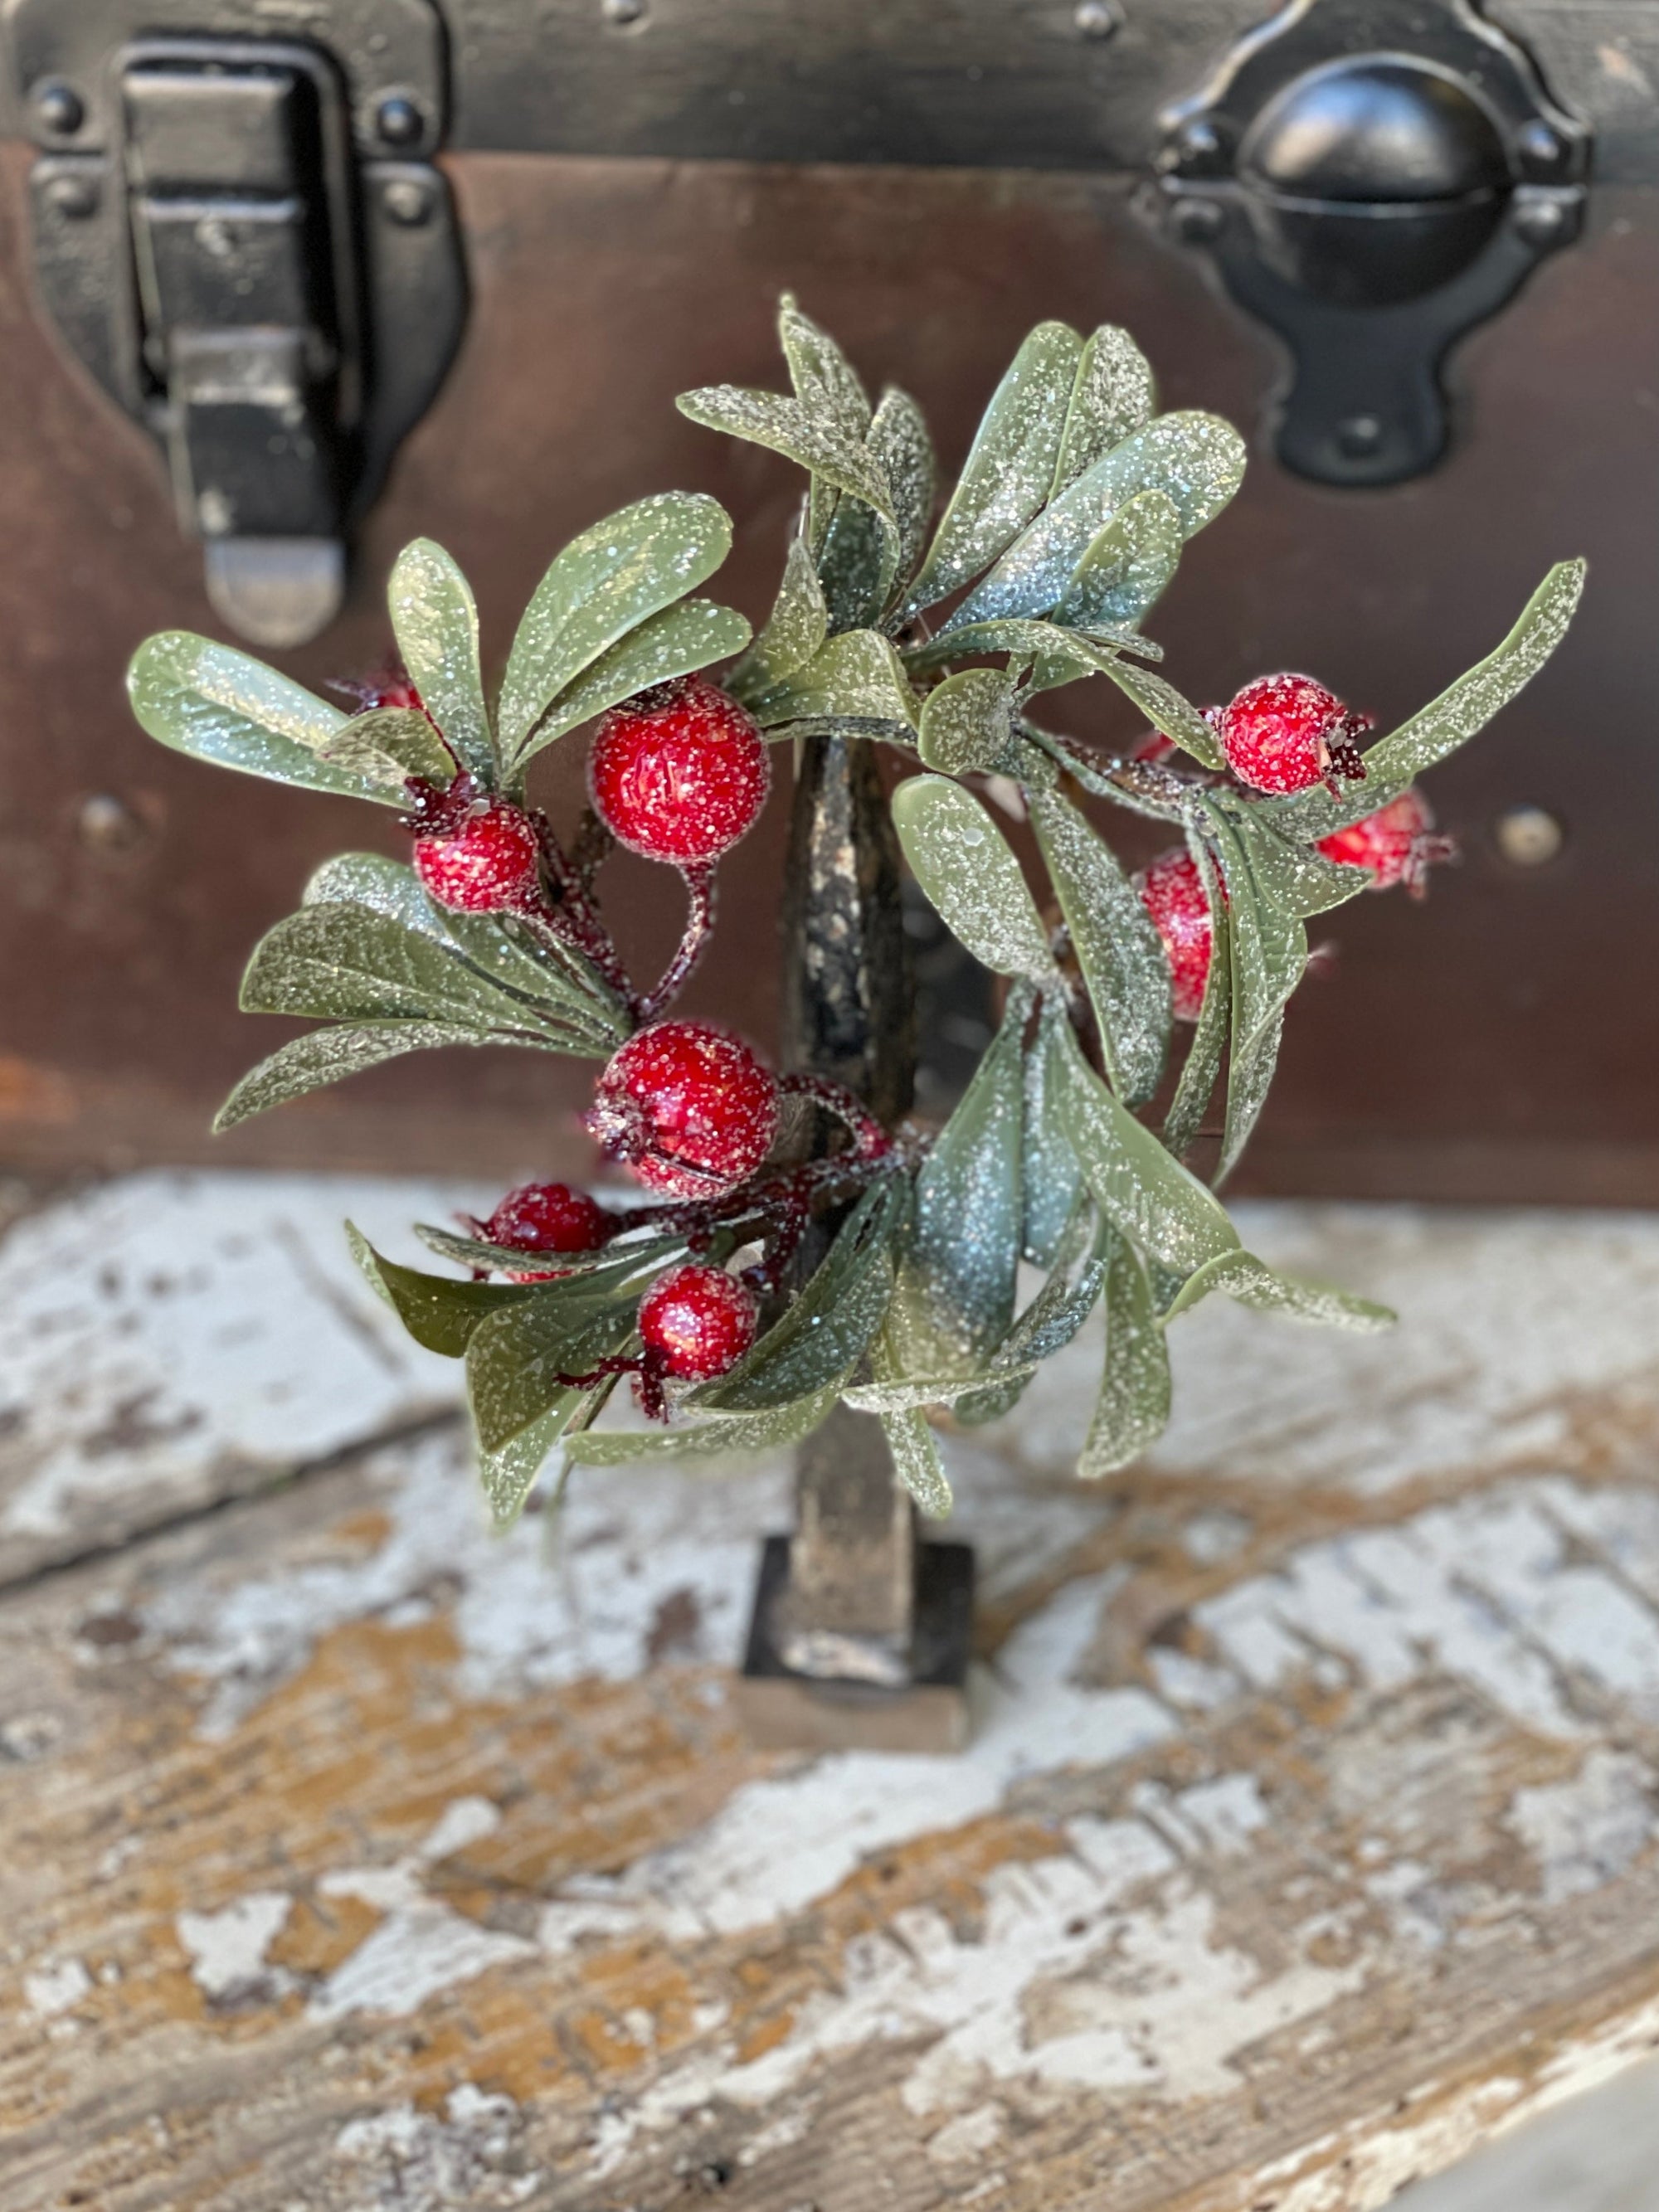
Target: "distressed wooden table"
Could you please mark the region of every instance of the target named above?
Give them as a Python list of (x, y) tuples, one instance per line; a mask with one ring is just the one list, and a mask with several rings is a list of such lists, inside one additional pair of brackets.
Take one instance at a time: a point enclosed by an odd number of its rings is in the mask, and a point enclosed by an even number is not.
[(1178, 1331), (1176, 1422), (1148, 1463), (1092, 1490), (1067, 1475), (1097, 1355), (1085, 1336), (1005, 1425), (946, 1447), (983, 1578), (975, 1738), (960, 1758), (759, 1756), (740, 1739), (727, 1695), (761, 1531), (785, 1522), (781, 1464), (586, 1476), (561, 1523), (484, 1534), (447, 1367), (404, 1344), (349, 1270), (339, 1217), (404, 1252), (403, 1224), (486, 1194), (400, 1184), (229, 1176), (132, 1178), (23, 1213), (0, 1249), (0, 2209), (533, 2208), (580, 2212), (716, 2202), (771, 2212), (908, 2212), (975, 2203), (1020, 2212), (1357, 2212), (1644, 2055), (1659, 2036), (1659, 1219), (1287, 1206), (1245, 1209), (1264, 1255), (1393, 1301), (1407, 1317), (1392, 1340), (1332, 1340), (1210, 1303)]

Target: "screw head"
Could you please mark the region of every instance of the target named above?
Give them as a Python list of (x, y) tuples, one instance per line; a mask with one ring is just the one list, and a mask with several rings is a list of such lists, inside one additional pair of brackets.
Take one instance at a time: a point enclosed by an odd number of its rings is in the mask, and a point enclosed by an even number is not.
[(108, 793), (96, 793), (84, 799), (77, 813), (77, 829), (82, 843), (94, 851), (114, 852), (130, 848), (142, 839), (144, 826), (131, 807), (122, 798)]
[(1170, 212), (1172, 223), (1179, 237), (1187, 243), (1200, 244), (1214, 240), (1224, 227), (1225, 215), (1222, 207), (1213, 199), (1183, 194), (1173, 201)]
[(100, 198), (97, 185), (92, 178), (85, 175), (64, 173), (52, 178), (46, 187), (44, 195), (47, 204), (54, 212), (70, 220), (85, 220), (97, 212)]
[(600, 14), (605, 22), (617, 27), (626, 27), (642, 24), (647, 14), (647, 0), (600, 0)]
[(1559, 200), (1517, 198), (1512, 214), (1512, 222), (1516, 232), (1528, 243), (1543, 249), (1561, 241), (1567, 228), (1567, 210)]
[(1558, 857), (1565, 844), (1565, 829), (1559, 818), (1540, 806), (1528, 804), (1514, 806), (1499, 814), (1493, 824), (1494, 841), (1502, 857), (1514, 867), (1532, 868), (1545, 866)]
[(416, 178), (397, 178), (386, 182), (381, 191), (381, 204), (387, 216), (401, 227), (421, 228), (429, 220), (434, 210), (435, 198), (430, 185)]
[(47, 79), (36, 87), (32, 94), (31, 104), (38, 125), (54, 137), (70, 137), (80, 129), (86, 115), (82, 99), (70, 84), (60, 79)]
[(1542, 119), (1535, 119), (1523, 126), (1517, 135), (1516, 144), (1526, 160), (1538, 166), (1553, 167), (1559, 163), (1565, 151), (1563, 143), (1553, 127)]
[(1073, 10), (1073, 22), (1078, 32), (1085, 38), (1097, 41), (1109, 40), (1122, 27), (1123, 17), (1114, 0), (1079, 0)]
[(1221, 137), (1214, 124), (1200, 117), (1190, 118), (1181, 125), (1170, 145), (1170, 155), (1175, 166), (1184, 173), (1211, 169), (1219, 162), (1223, 151)]
[(1344, 457), (1355, 461), (1373, 458), (1381, 450), (1384, 438), (1384, 425), (1379, 418), (1370, 414), (1357, 414), (1340, 421), (1335, 432), (1336, 443)]
[(395, 92), (380, 100), (375, 112), (375, 129), (384, 143), (398, 147), (417, 143), (425, 131), (425, 119), (419, 104), (407, 94)]

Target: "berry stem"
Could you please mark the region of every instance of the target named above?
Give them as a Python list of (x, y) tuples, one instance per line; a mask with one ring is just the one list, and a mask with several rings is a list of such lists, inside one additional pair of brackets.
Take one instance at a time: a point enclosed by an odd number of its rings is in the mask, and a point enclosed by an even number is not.
[(641, 1027), (657, 1019), (683, 989), (700, 962), (713, 932), (715, 909), (715, 877), (712, 863), (700, 863), (681, 868), (690, 906), (686, 927), (677, 951), (654, 989), (635, 1006), (636, 1018)]
[(532, 814), (546, 869), (557, 893), (556, 903), (550, 902), (545, 918), (586, 956), (605, 980), (631, 1008), (635, 996), (618, 952), (592, 900), (588, 888), (565, 854), (547, 817), (538, 811)]
[(843, 1123), (852, 1133), (860, 1157), (869, 1161), (882, 1158), (893, 1150), (890, 1134), (852, 1091), (826, 1078), (794, 1073), (779, 1078), (778, 1087), (781, 1094), (807, 1097)]
[(596, 872), (616, 846), (615, 836), (591, 805), (583, 811), (569, 858), (570, 870), (584, 893), (591, 896)]

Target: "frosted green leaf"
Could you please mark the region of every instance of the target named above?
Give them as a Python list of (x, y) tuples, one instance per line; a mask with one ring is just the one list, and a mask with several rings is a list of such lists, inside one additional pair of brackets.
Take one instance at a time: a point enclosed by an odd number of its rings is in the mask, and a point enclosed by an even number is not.
[(744, 650), (751, 633), (745, 617), (702, 597), (692, 597), (649, 617), (603, 653), (560, 696), (516, 757), (520, 769), (548, 744), (616, 704), (653, 685), (700, 670)]
[(324, 748), (324, 758), (376, 781), (406, 803), (405, 782), (417, 776), (444, 788), (453, 780), (456, 764), (430, 721), (417, 710), (397, 708), (374, 709), (348, 719)]
[(1085, 1061), (1068, 1024), (1055, 1024), (1046, 1047), (1055, 1058), (1057, 1090), (1062, 1090), (1070, 1133), (1087, 1184), (1100, 1212), (1123, 1236), (1183, 1275), (1239, 1243), (1236, 1231), (1216, 1197), (1165, 1151), (1154, 1134), (1127, 1112)]
[[(913, 1372), (929, 1334), (945, 1354), (936, 1364), (946, 1368), (957, 1358), (982, 1361), (1006, 1335), (1013, 1317), (1023, 1227), (1021, 1185), (1023, 1102), (1022, 1037), (1029, 1001), (1019, 994), (944, 1129), (935, 1139), (917, 1176), (910, 1227), (901, 1264), (904, 1311), (896, 1318), (895, 1347)], [(903, 1328), (911, 1316), (921, 1325), (922, 1342)]]
[(1200, 712), (1153, 671), (1113, 658), (1102, 671), (1146, 714), (1152, 725), (1205, 767), (1218, 773), (1224, 770), (1226, 764), (1217, 738)]
[(495, 1533), (503, 1533), (517, 1522), (544, 1463), (570, 1425), (586, 1412), (599, 1394), (572, 1389), (560, 1392), (548, 1410), (495, 1451), (477, 1450), (478, 1477)]
[(1133, 629), (1160, 597), (1176, 572), (1183, 544), (1181, 517), (1172, 501), (1160, 490), (1150, 490), (1127, 501), (1091, 542), (1053, 611), (1055, 623), (1090, 629), (1103, 626)]
[(1263, 887), (1253, 866), (1250, 843), (1227, 816), (1212, 808), (1208, 819), (1209, 835), (1217, 849), (1227, 892), (1231, 1025), (1226, 1113), (1218, 1182), (1227, 1175), (1242, 1154), (1265, 1103), (1276, 1061), (1285, 1006), (1302, 978), (1307, 958), (1306, 933), (1299, 916), (1286, 911)]
[(890, 489), (878, 464), (862, 442), (829, 418), (793, 399), (771, 392), (729, 386), (703, 388), (681, 395), (676, 403), (680, 411), (694, 422), (780, 453), (841, 491), (849, 494), (876, 511), (891, 530), (896, 545), (898, 533)]
[[(1024, 1385), (1037, 1370), (1035, 1361), (1012, 1366), (988, 1366), (976, 1371), (963, 1368), (919, 1378), (909, 1376), (890, 1382), (875, 1382), (846, 1385), (840, 1394), (844, 1401), (854, 1409), (881, 1414), (913, 1411), (936, 1405), (959, 1408), (964, 1401), (983, 1397), (991, 1390)], [(915, 1341), (908, 1326), (895, 1333), (895, 1341), (908, 1357)]]
[(402, 806), (406, 796), (372, 776), (324, 758), (325, 751), (349, 718), (338, 710), (245, 653), (190, 633), (169, 632), (153, 636), (139, 647), (128, 672), (128, 691), (134, 714), (147, 734), (169, 748), (199, 759), (291, 786)]
[(1015, 734), (1016, 695), (1008, 676), (1003, 672), (974, 667), (949, 678), (927, 695), (921, 714), (918, 748), (923, 764), (943, 775), (958, 778), (975, 772), (1018, 773), (1022, 749)]
[(801, 311), (793, 295), (786, 293), (781, 300), (778, 323), (779, 336), (797, 398), (804, 406), (822, 410), (841, 429), (854, 439), (862, 439), (871, 422), (871, 405), (860, 379), (836, 341)]
[[(520, 1286), (522, 1303), (491, 1316), (471, 1334), (466, 1347), (468, 1396), (480, 1445), (485, 1454), (496, 1454), (557, 1410), (573, 1413), (583, 1392), (559, 1380), (561, 1376), (589, 1374), (601, 1359), (623, 1352), (635, 1335), (635, 1301), (589, 1287), (608, 1276), (565, 1279), (556, 1285)], [(582, 1286), (572, 1295), (571, 1283)]]
[(435, 1023), (400, 1020), (356, 1026), (329, 1027), (291, 1041), (243, 1076), (219, 1110), (211, 1127), (217, 1134), (293, 1099), (331, 1085), (392, 1059), (416, 1051), (458, 1046), (503, 1045), (535, 1046), (545, 1040), (493, 1035), (473, 1028)]
[(920, 672), (975, 655), (1006, 652), (1028, 660), (1054, 655), (1073, 662), (1077, 675), (1109, 672), (1117, 652), (1130, 652), (1149, 660), (1163, 658), (1163, 647), (1133, 631), (1100, 629), (1087, 635), (1060, 629), (1047, 620), (1018, 617), (988, 622), (945, 632), (903, 653), (906, 667)]
[(796, 1401), (848, 1372), (866, 1350), (886, 1315), (893, 1288), (892, 1243), (909, 1194), (902, 1180), (894, 1178), (867, 1191), (839, 1231), (828, 1255), (781, 1318), (727, 1375), (696, 1392), (695, 1403), (732, 1413), (756, 1413)]
[(1152, 489), (1165, 494), (1178, 512), (1183, 533), (1189, 537), (1221, 511), (1242, 480), (1246, 451), (1237, 432), (1219, 417), (1189, 410), (1160, 416), (1099, 460), (1043, 511), (949, 618), (947, 630), (989, 619), (1045, 613), (1059, 602), (1079, 562), (1109, 520), (1136, 495)]
[(684, 1256), (688, 1249), (683, 1237), (664, 1236), (629, 1237), (621, 1248), (615, 1239), (594, 1252), (559, 1254), (552, 1261), (513, 1247), (501, 1246), (433, 1224), (416, 1224), (415, 1234), (431, 1251), (463, 1267), (487, 1268), (496, 1273), (521, 1271), (539, 1265), (556, 1269), (561, 1277), (592, 1273), (603, 1267), (613, 1267), (620, 1257), (631, 1257), (645, 1267), (665, 1266)]
[[(1053, 1055), (1041, 1044), (1025, 1055), (1023, 1150), (1024, 1256), (1036, 1265), (1048, 1266), (1054, 1260), (1076, 1211), (1083, 1176), (1066, 1128), (1064, 1089), (1057, 1089), (1053, 1076)], [(1054, 1022), (1067, 1018), (1058, 1000), (1045, 1005), (1042, 1018), (1045, 1031)]]
[(557, 554), (536, 590), (514, 637), (498, 704), (498, 736), (503, 759), (511, 765), (524, 757), (533, 729), (562, 690), (616, 641), (654, 613), (687, 596), (721, 564), (731, 547), (731, 522), (718, 502), (704, 495), (670, 492), (640, 500), (588, 529)]
[(921, 572), (902, 603), (908, 616), (948, 596), (995, 560), (1039, 511), (1051, 488), (1083, 348), (1079, 334), (1060, 322), (1041, 323), (1024, 341), (991, 400)]
[(932, 1429), (921, 1411), (889, 1413), (881, 1417), (896, 1474), (926, 1518), (942, 1519), (950, 1515), (954, 1501)]
[(1146, 1273), (1135, 1251), (1121, 1237), (1114, 1239), (1105, 1296), (1106, 1346), (1102, 1386), (1076, 1472), (1084, 1479), (1098, 1480), (1129, 1463), (1149, 1448), (1167, 1425), (1172, 1397), (1167, 1348), (1155, 1315)]
[(1108, 1078), (1127, 1105), (1139, 1105), (1152, 1096), (1162, 1077), (1171, 1025), (1170, 969), (1161, 939), (1146, 908), (1111, 851), (1076, 808), (1056, 791), (1031, 790), (1026, 794), (1030, 814), (1095, 1010)]
[(1097, 327), (1085, 344), (1070, 401), (1051, 495), (1057, 496), (1104, 455), (1151, 420), (1156, 403), (1152, 368), (1127, 331), (1109, 324)]
[(609, 987), (573, 949), (536, 933), (529, 924), (509, 917), (465, 915), (436, 906), (409, 866), (379, 854), (346, 854), (325, 863), (305, 889), (305, 906), (333, 904), (365, 907), (471, 963), (508, 992), (542, 1009), (550, 1018), (590, 1036), (603, 1056), (630, 1034), (630, 1018)]
[(410, 1335), (425, 1348), (451, 1358), (463, 1357), (477, 1329), (535, 1294), (530, 1286), (499, 1285), (429, 1275), (380, 1256), (349, 1221), (346, 1231), (352, 1255), (373, 1289), (398, 1316)]
[(1231, 997), (1230, 923), (1213, 860), (1200, 838), (1194, 834), (1188, 841), (1204, 881), (1212, 924), (1211, 957), (1203, 1000), (1164, 1128), (1163, 1143), (1176, 1158), (1185, 1154), (1197, 1137), (1219, 1077), (1231, 1029)]
[(1206, 802), (1211, 813), (1222, 813), (1249, 850), (1253, 874), (1262, 892), (1286, 913), (1304, 919), (1331, 909), (1366, 890), (1373, 881), (1370, 869), (1334, 862), (1315, 849), (1277, 831), (1262, 816), (1262, 809), (1225, 793), (1211, 793)]
[(868, 450), (882, 469), (890, 487), (899, 533), (898, 580), (907, 582), (921, 555), (933, 510), (936, 470), (935, 456), (926, 420), (915, 401), (900, 388), (890, 386), (884, 392), (866, 440)]
[(829, 629), (828, 611), (810, 546), (799, 535), (791, 542), (779, 592), (768, 621), (746, 654), (727, 677), (726, 689), (746, 705), (774, 690), (808, 663), (823, 644)]
[(1513, 628), (1495, 651), (1395, 731), (1365, 752), (1366, 781), (1346, 787), (1339, 799), (1320, 788), (1263, 801), (1263, 814), (1275, 827), (1312, 842), (1375, 811), (1476, 733), (1518, 694), (1549, 659), (1565, 635), (1583, 593), (1587, 562), (1576, 559), (1552, 567)]
[(961, 786), (939, 776), (926, 774), (901, 782), (892, 799), (892, 812), (906, 860), (927, 896), (960, 943), (978, 960), (996, 972), (1051, 980), (1055, 971), (1047, 937), (1018, 863), (983, 805)]
[(406, 547), (394, 565), (388, 585), (388, 605), (399, 654), (420, 697), (462, 767), (487, 785), (494, 781), (494, 750), (480, 668), (478, 618), (471, 590), (459, 567), (442, 547), (422, 538)]
[(568, 1449), (571, 1461), (585, 1464), (625, 1464), (633, 1460), (698, 1456), (775, 1449), (800, 1441), (827, 1417), (841, 1393), (833, 1386), (793, 1404), (760, 1413), (711, 1418), (648, 1432), (588, 1430), (573, 1438)]
[(1373, 1333), (1393, 1327), (1398, 1316), (1389, 1308), (1334, 1287), (1282, 1275), (1248, 1251), (1238, 1250), (1218, 1256), (1188, 1278), (1163, 1317), (1165, 1325), (1216, 1289), (1249, 1307), (1316, 1326), (1329, 1327), (1357, 1333)]
[(878, 619), (891, 589), (898, 559), (897, 539), (889, 525), (870, 507), (848, 496), (840, 497), (824, 531), (817, 565), (833, 632), (870, 626)]
[(916, 702), (896, 652), (890, 641), (875, 631), (861, 629), (830, 637), (809, 661), (794, 671), (780, 686), (750, 700), (750, 709), (763, 728), (770, 729), (797, 721), (832, 717), (879, 720), (911, 729), (916, 718)]

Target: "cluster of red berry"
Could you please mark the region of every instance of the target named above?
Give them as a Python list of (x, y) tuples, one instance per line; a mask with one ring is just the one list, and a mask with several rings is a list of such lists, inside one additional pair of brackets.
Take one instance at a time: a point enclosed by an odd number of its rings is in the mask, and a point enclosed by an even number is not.
[[(1257, 678), (1209, 715), (1234, 782), (1253, 791), (1275, 795), (1299, 793), (1323, 781), (1336, 792), (1338, 776), (1361, 781), (1365, 773), (1356, 741), (1371, 725), (1310, 677), (1284, 674)], [(1170, 969), (1174, 1015), (1179, 1020), (1195, 1021), (1201, 1011), (1212, 957), (1212, 932), (1210, 909), (1200, 870), (1184, 844), (1158, 855), (1136, 878), (1137, 890), (1162, 939)], [(1374, 891), (1404, 884), (1415, 897), (1423, 896), (1428, 867), (1452, 855), (1452, 842), (1433, 835), (1433, 817), (1425, 797), (1413, 786), (1366, 817), (1318, 841), (1317, 850), (1332, 860), (1369, 870)]]

